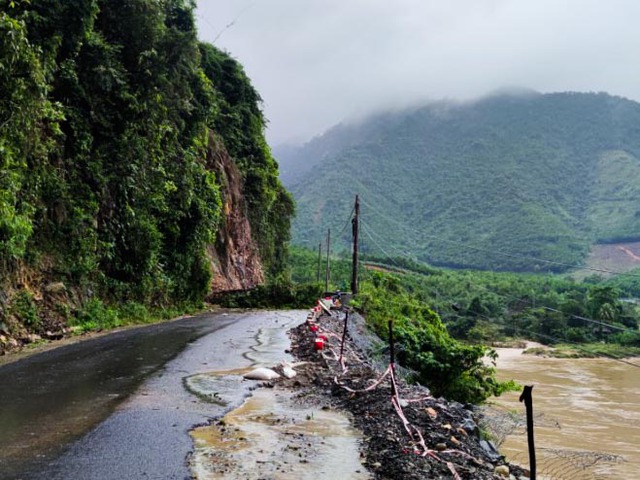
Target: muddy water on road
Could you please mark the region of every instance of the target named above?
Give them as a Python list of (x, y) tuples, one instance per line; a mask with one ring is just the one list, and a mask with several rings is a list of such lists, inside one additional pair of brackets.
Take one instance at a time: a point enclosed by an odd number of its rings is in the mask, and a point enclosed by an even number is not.
[[(345, 414), (316, 407), (302, 406), (294, 402), (292, 393), (275, 389), (261, 388), (253, 391), (251, 396), (239, 407), (226, 414), (222, 420), (191, 431), (195, 449), (191, 462), (193, 475), (199, 480), (276, 478), (280, 480), (300, 480), (322, 478), (342, 478), (346, 480), (358, 480), (371, 478), (360, 462), (360, 434), (351, 427), (349, 418)], [(283, 360), (291, 360), (289, 356), (283, 356), (283, 351), (289, 348), (289, 340), (285, 332), (300, 321), (302, 317), (280, 323), (272, 328), (260, 328), (255, 335), (255, 343), (241, 356), (250, 362), (250, 366), (229, 370), (217, 371), (190, 376), (184, 379), (185, 387), (200, 398), (221, 405), (230, 405), (237, 392), (247, 381), (242, 379), (242, 375), (251, 369), (262, 366), (270, 367)]]
[[(521, 349), (499, 349), (498, 373), (501, 379), (514, 379), (522, 384), (534, 385), (533, 393), (536, 445), (538, 456), (538, 471), (545, 478), (578, 480), (583, 479), (640, 479), (640, 369), (623, 363), (607, 359), (553, 359), (521, 354)], [(526, 430), (516, 421), (511, 426), (515, 429), (500, 448), (503, 453), (524, 465), (528, 465)], [(525, 407), (518, 402), (519, 392), (511, 392), (496, 400), (501, 411), (510, 413), (501, 420), (507, 424), (509, 418), (522, 420), (521, 416)], [(634, 363), (640, 365), (640, 359), (633, 359)]]
[(280, 480), (301, 480), (322, 478), (365, 479), (371, 478), (359, 461), (359, 434), (351, 428), (349, 418), (338, 412), (295, 405), (290, 394), (267, 389), (260, 389), (238, 409), (226, 415), (221, 423), (199, 428), (192, 432), (196, 448), (193, 460), (194, 472), (198, 480), (276, 478)]

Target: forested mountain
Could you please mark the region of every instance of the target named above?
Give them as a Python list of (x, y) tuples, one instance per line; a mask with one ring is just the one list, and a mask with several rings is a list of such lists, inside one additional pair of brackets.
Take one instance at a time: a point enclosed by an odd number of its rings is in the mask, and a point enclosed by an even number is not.
[(160, 306), (202, 300), (212, 287), (212, 270), (234, 274), (241, 285), (276, 277), (283, 271), (293, 202), (278, 180), (277, 166), (264, 139), (260, 98), (239, 64), (227, 54), (198, 40), (194, 19), (195, 2), (191, 0), (0, 0), (0, 327), (0, 335), (21, 322), (36, 331), (45, 330), (51, 316), (63, 320), (90, 299)]
[[(566, 264), (580, 264), (593, 243), (640, 239), (640, 104), (603, 93), (554, 93), (521, 92), (517, 94), (498, 94), (470, 103), (441, 102), (406, 111), (378, 115), (357, 125), (336, 127), (295, 151), (288, 151), (285, 181), (299, 204), (294, 227), (294, 242), (316, 248), (330, 224), (337, 226), (348, 217), (356, 192), (363, 199), (363, 250), (381, 255), (408, 256), (437, 265), (511, 271), (562, 271)], [(334, 248), (347, 247), (351, 229), (344, 229)]]

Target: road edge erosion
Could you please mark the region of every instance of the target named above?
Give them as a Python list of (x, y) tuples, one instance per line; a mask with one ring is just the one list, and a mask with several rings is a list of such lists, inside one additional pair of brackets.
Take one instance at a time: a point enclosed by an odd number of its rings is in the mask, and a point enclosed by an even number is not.
[[(384, 360), (371, 361), (370, 352), (382, 343), (369, 332), (363, 317), (353, 312), (349, 315), (347, 340), (343, 349), (343, 358), (340, 362), (341, 341), (345, 324), (342, 313), (322, 316), (318, 321), (318, 329), (315, 333), (307, 322), (292, 330), (292, 352), (297, 358), (312, 362), (313, 378), (304, 394), (316, 396), (353, 415), (355, 426), (363, 432), (365, 441), (364, 454), (365, 466), (378, 478), (396, 478), (400, 475), (407, 479), (459, 478), (472, 480), (508, 478), (525, 478), (525, 471), (518, 466), (508, 464), (491, 443), (481, 438), (478, 422), (480, 414), (473, 405), (465, 405), (432, 396), (427, 388), (409, 384), (401, 378), (390, 380), (391, 375), (380, 381), (389, 367)], [(315, 350), (318, 333), (327, 338), (322, 350)]]
[[(399, 377), (392, 380), (384, 360), (372, 360), (369, 354), (376, 345), (375, 338), (368, 331), (363, 318), (355, 314), (350, 314), (345, 345), (341, 345), (344, 328), (344, 313), (333, 311), (320, 317), (315, 314), (290, 330), (291, 346), (289, 351), (298, 362), (295, 377), (260, 382), (259, 387), (293, 392), (294, 400), (303, 405), (310, 405), (319, 410), (336, 410), (346, 412), (352, 420), (353, 426), (362, 434), (361, 463), (375, 478), (431, 479), (441, 478), (485, 480), (509, 478), (522, 479), (527, 478), (523, 469), (506, 461), (489, 441), (482, 438), (478, 423), (480, 412), (475, 407), (433, 397), (427, 388), (409, 384)], [(228, 426), (219, 419), (210, 423), (223, 430)], [(323, 345), (319, 347), (319, 338)]]

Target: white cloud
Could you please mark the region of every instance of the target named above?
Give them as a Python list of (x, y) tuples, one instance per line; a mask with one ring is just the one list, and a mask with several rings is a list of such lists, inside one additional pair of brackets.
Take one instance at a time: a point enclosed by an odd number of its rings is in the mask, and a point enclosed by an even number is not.
[[(605, 91), (640, 101), (640, 65), (637, 61), (640, 33), (636, 24), (640, 14), (640, 2), (632, 0), (248, 0), (200, 0), (197, 12), (201, 39), (211, 42), (219, 35), (216, 45), (227, 50), (242, 63), (264, 100), (265, 113), (270, 122), (268, 135), (272, 143), (306, 139), (345, 119), (383, 108), (442, 98), (470, 98), (507, 85), (517, 85), (544, 91)], [(226, 31), (225, 26), (235, 21)]]

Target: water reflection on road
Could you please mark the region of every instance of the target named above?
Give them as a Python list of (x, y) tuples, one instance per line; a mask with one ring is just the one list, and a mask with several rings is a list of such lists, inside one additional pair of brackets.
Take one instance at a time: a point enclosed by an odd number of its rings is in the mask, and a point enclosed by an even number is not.
[[(275, 478), (282, 480), (301, 480), (323, 478), (342, 478), (346, 480), (362, 480), (372, 478), (360, 462), (360, 434), (350, 426), (350, 420), (345, 414), (315, 406), (303, 406), (294, 401), (292, 393), (277, 389), (259, 388), (251, 393), (242, 405), (226, 414), (222, 420), (197, 428), (191, 432), (195, 447), (191, 460), (192, 474), (199, 480), (235, 479), (240, 480)], [(200, 398), (219, 405), (232, 405), (243, 385), (250, 384), (256, 387), (260, 382), (243, 380), (243, 374), (256, 367), (271, 367), (284, 360), (290, 361), (291, 357), (282, 353), (290, 347), (286, 331), (300, 322), (303, 317), (280, 318), (279, 324), (258, 329), (254, 336), (254, 342), (242, 355), (245, 367), (202, 373), (186, 377), (184, 381), (186, 388)]]
[[(514, 379), (522, 384), (533, 385), (534, 411), (536, 415), (536, 448), (539, 456), (538, 471), (554, 479), (624, 479), (640, 478), (640, 369), (627, 364), (608, 359), (559, 359), (522, 355), (519, 349), (499, 349), (498, 371), (500, 379)], [(509, 436), (501, 448), (502, 453), (527, 465), (527, 441), (522, 428), (517, 428), (513, 435)], [(511, 392), (495, 401), (501, 410), (524, 413), (524, 406), (518, 402), (519, 392)], [(640, 358), (633, 361), (640, 366)]]
[(119, 332), (68, 345), (0, 366), (0, 470), (6, 479), (24, 470), (23, 464), (40, 460), (45, 462), (54, 457), (66, 444), (77, 438), (106, 417), (139, 386), (142, 381), (199, 337), (223, 327), (232, 321), (233, 317), (221, 315), (203, 315)]

